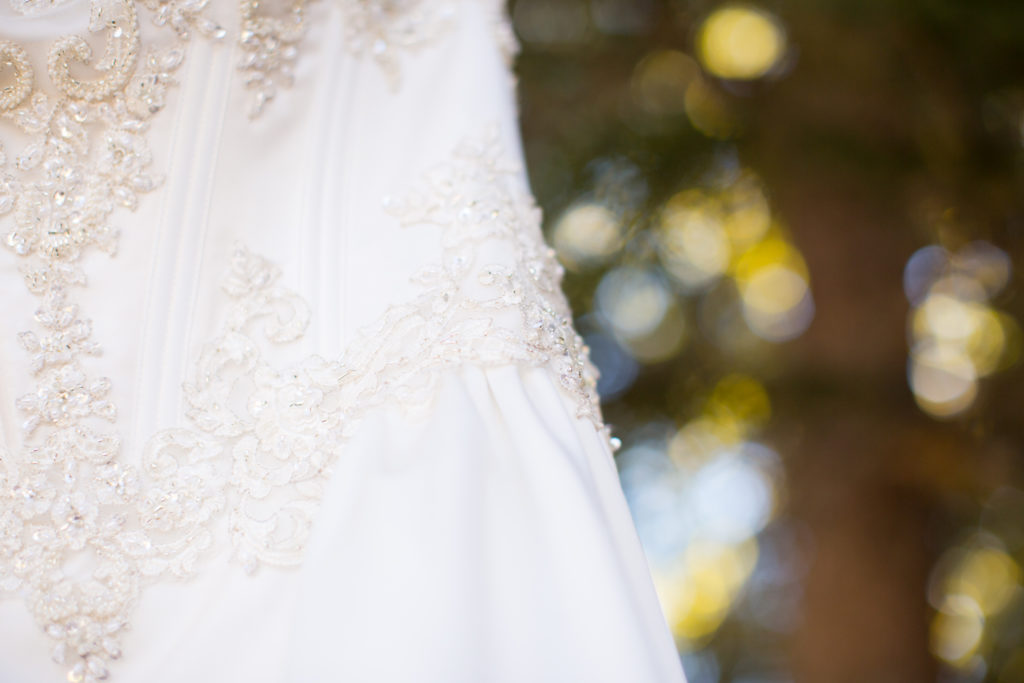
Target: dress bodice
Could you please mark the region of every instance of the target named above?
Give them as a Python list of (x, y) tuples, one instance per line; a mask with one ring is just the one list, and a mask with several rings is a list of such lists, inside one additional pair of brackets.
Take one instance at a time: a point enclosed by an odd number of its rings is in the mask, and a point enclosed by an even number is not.
[(321, 0), (278, 7), (213, 0), (72, 0), (56, 5), (28, 2), (0, 7), (0, 288), (0, 596), (22, 600), (75, 680), (99, 680), (122, 651), (122, 637), (147, 586), (197, 574), (223, 552), (244, 568), (300, 565), (325, 483), (340, 450), (371, 408), (387, 403), (415, 412), (431, 405), (440, 371), (468, 362), (485, 366), (518, 363), (550, 368), (579, 411), (600, 426), (592, 371), (559, 288), (561, 271), (540, 235), (539, 218), (522, 173), (509, 60), (514, 42), (501, 10), (494, 0)]

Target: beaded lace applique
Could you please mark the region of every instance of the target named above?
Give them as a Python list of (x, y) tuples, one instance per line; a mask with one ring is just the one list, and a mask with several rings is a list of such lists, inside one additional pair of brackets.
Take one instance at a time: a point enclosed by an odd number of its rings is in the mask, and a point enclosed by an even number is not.
[(54, 8), (69, 0), (9, 0), (11, 7), (18, 13), (24, 15), (30, 15), (43, 12), (47, 9)]
[[(191, 576), (202, 555), (229, 542), (243, 567), (298, 564), (330, 464), (367, 409), (386, 403), (415, 407), (429, 400), (442, 370), (467, 361), (486, 365), (519, 362), (550, 366), (579, 401), (579, 412), (600, 424), (593, 375), (558, 288), (560, 269), (540, 237), (537, 211), (524, 189), (517, 189), (493, 143), (463, 146), (449, 164), (429, 175), (421, 190), (391, 208), (403, 223), (438, 225), (445, 233), (442, 263), (420, 274), (421, 297), (391, 310), (338, 360), (312, 359), (281, 372), (264, 363), (253, 327), (264, 320), (263, 335), (270, 343), (287, 343), (304, 333), (309, 310), (301, 300), (277, 285), (274, 267), (241, 249), (234, 255), (225, 290), (235, 303), (219, 337), (204, 349), (186, 389), (190, 427), (161, 431), (146, 444), (137, 468), (122, 463), (109, 379), (88, 373), (81, 359), (101, 352), (73, 294), (87, 283), (81, 256), (91, 251), (115, 252), (118, 232), (111, 222), (117, 207), (135, 209), (140, 196), (159, 186), (145, 134), (185, 56), (184, 42), (193, 32), (219, 39), (226, 31), (203, 15), (206, 0), (92, 0), (89, 30), (106, 35), (106, 50), (97, 60), (82, 37), (57, 39), (50, 51), (47, 72), (57, 95), (44, 93), (22, 47), (0, 40), (0, 121), (12, 123), (28, 140), (19, 150), (0, 148), (0, 213), (6, 246), (21, 258), (26, 285), (39, 301), (35, 328), (18, 335), (36, 379), (36, 390), (18, 399), (27, 445), (16, 455), (0, 448), (0, 596), (20, 596), (54, 643), (53, 658), (69, 667), (68, 680), (94, 682), (108, 677), (108, 662), (121, 656), (121, 636), (144, 586), (158, 579)], [(148, 10), (155, 24), (171, 28), (178, 39), (168, 47), (146, 51), (139, 38), (137, 8)], [(231, 404), (239, 381), (252, 388), (245, 406)], [(96, 79), (81, 79), (76, 63), (94, 66)]]
[[(360, 57), (372, 57), (384, 71), (394, 88), (400, 81), (400, 55), (420, 49), (436, 40), (455, 22), (458, 0), (339, 0), (344, 28), (344, 43), (351, 53)], [(307, 0), (291, 0), (285, 18), (262, 16), (259, 12), (261, 0), (240, 0), (241, 30), (238, 42), (243, 55), (237, 68), (243, 72), (246, 86), (255, 91), (250, 107), (250, 116), (254, 118), (261, 114), (280, 89), (292, 86), (294, 82), (294, 68), (298, 58), (301, 41), (306, 32), (305, 16)], [(509, 66), (518, 51), (518, 44), (504, 8), (504, 0), (486, 0), (483, 4), (489, 15), (498, 44)]]
[(410, 413), (429, 411), (444, 371), (467, 363), (485, 367), (519, 363), (550, 368), (577, 403), (577, 416), (590, 419), (604, 432), (596, 390), (596, 373), (574, 328), (560, 285), (562, 270), (540, 234), (538, 210), (526, 190), (515, 190), (516, 168), (505, 165), (497, 143), (492, 138), (459, 146), (450, 162), (429, 173), (422, 187), (403, 201), (390, 203), (391, 212), (410, 230), (435, 225), (443, 230), (441, 259), (413, 277), (420, 293), (411, 301), (391, 306), (335, 360), (314, 356), (295, 366), (278, 370), (263, 360), (254, 326), (262, 320), (265, 340), (281, 345), (300, 338), (309, 323), (309, 307), (295, 294), (277, 286), (278, 270), (263, 258), (237, 247), (223, 288), (234, 301), (221, 335), (203, 348), (185, 392), (187, 415), (195, 430), (175, 429), (158, 434), (148, 446), (146, 462), (157, 461), (193, 483), (188, 495), (182, 486), (154, 485), (149, 490), (181, 493), (175, 504), (186, 509), (227, 505), (229, 534), (236, 558), (251, 573), (262, 563), (289, 567), (301, 563), (311, 523), (332, 463), (368, 411), (386, 404)]
[[(395, 86), (398, 82), (398, 51), (418, 48), (440, 35), (453, 19), (455, 7), (453, 0), (339, 0), (345, 34), (344, 43), (350, 52), (358, 56), (372, 55)], [(241, 30), (238, 42), (243, 55), (238, 67), (243, 72), (246, 86), (255, 91), (250, 108), (250, 116), (254, 118), (261, 114), (269, 101), (275, 98), (279, 89), (292, 86), (294, 82), (294, 68), (299, 52), (300, 43), (306, 32), (305, 15), (306, 0), (291, 0), (285, 19), (260, 14), (261, 0), (240, 0)]]
[[(527, 188), (519, 183), (519, 168), (509, 163), (501, 152), (495, 131), (479, 140), (467, 140), (456, 149), (451, 160), (428, 173), (421, 186), (402, 201), (386, 201), (388, 210), (406, 226), (433, 225), (443, 228), (441, 263), (422, 271), (415, 280), (425, 289), (414, 312), (404, 308), (402, 317), (378, 329), (373, 336), (386, 339), (396, 355), (400, 349), (418, 349), (415, 355), (424, 366), (428, 357), (436, 368), (463, 361), (485, 366), (516, 362), (549, 367), (577, 402), (577, 416), (591, 419), (605, 434), (596, 389), (597, 372), (588, 359), (587, 350), (573, 326), (570, 310), (560, 287), (564, 271), (541, 234), (541, 214)], [(434, 335), (425, 343), (419, 336), (421, 330), (430, 330)], [(399, 331), (413, 329), (412, 338), (403, 338)]]
[[(139, 195), (154, 190), (161, 180), (150, 171), (151, 154), (145, 137), (151, 117), (164, 107), (166, 91), (185, 55), (183, 41), (193, 29), (216, 38), (223, 30), (202, 15), (205, 0), (147, 0), (139, 4), (150, 10), (155, 24), (171, 26), (178, 38), (168, 47), (142, 52), (136, 3), (131, 0), (92, 0), (88, 30), (106, 35), (105, 52), (95, 59), (90, 44), (77, 35), (57, 39), (49, 51), (47, 74), (57, 94), (43, 92), (24, 49), (9, 41), (0, 41), (0, 71), (8, 84), (0, 93), (0, 115), (28, 139), (19, 150), (0, 148), (0, 217), (9, 227), (3, 236), (6, 246), (23, 259), (21, 268), (27, 288), (39, 299), (35, 329), (20, 333), (18, 339), (30, 356), (37, 389), (16, 401), (25, 415), (26, 447), (16, 458), (0, 448), (0, 594), (23, 596), (37, 621), (54, 641), (53, 659), (68, 666), (68, 681), (95, 681), (108, 677), (108, 661), (120, 656), (120, 638), (144, 577), (156, 570), (154, 555), (163, 552), (168, 573), (189, 569), (197, 549), (209, 541), (201, 534), (179, 534), (170, 545), (149, 541), (130, 531), (135, 515), (152, 526), (168, 516), (154, 501), (148, 508), (140, 504), (140, 472), (119, 462), (119, 436), (106, 425), (117, 417), (109, 397), (111, 381), (86, 372), (81, 358), (100, 352), (87, 318), (81, 316), (73, 292), (87, 283), (81, 257), (92, 250), (115, 252), (118, 233), (111, 220), (117, 207), (135, 209)], [(90, 80), (74, 74), (85, 64), (98, 74)]]
[[(264, 360), (258, 335), (278, 345), (299, 339), (309, 323), (309, 308), (296, 294), (277, 286), (278, 270), (267, 261), (237, 246), (223, 288), (234, 301), (220, 335), (204, 347), (185, 390), (188, 418), (194, 429), (171, 429), (156, 435), (147, 448), (143, 468), (155, 480), (147, 485), (147, 504), (176, 514), (163, 516), (160, 531), (207, 539), (217, 534), (198, 530), (205, 520), (213, 521), (223, 508), (229, 513), (226, 527), (236, 559), (251, 573), (262, 563), (281, 566), (300, 565), (313, 519), (332, 464), (369, 410), (386, 404), (410, 414), (428, 412), (445, 371), (467, 363), (485, 367), (517, 363), (550, 368), (577, 403), (577, 416), (591, 419), (605, 434), (595, 387), (596, 373), (574, 328), (560, 286), (562, 270), (541, 236), (538, 211), (526, 190), (515, 190), (515, 168), (505, 165), (494, 137), (461, 145), (450, 162), (432, 171), (421, 189), (389, 208), (409, 230), (434, 225), (443, 230), (441, 258), (413, 277), (420, 293), (411, 301), (391, 306), (335, 360), (313, 356), (295, 366), (278, 370)], [(262, 336), (253, 330), (263, 320)], [(142, 514), (143, 528), (153, 527)]]
[[(329, 360), (314, 355), (296, 366), (278, 369), (263, 360), (259, 335), (278, 345), (301, 337), (309, 322), (309, 308), (297, 295), (278, 286), (276, 266), (238, 246), (223, 288), (234, 301), (221, 334), (203, 349), (184, 392), (191, 429), (172, 429), (156, 435), (147, 448), (144, 466), (151, 477), (156, 470), (149, 463), (162, 463), (161, 471), (174, 472), (174, 481), (155, 481), (146, 487), (161, 504), (176, 493), (175, 509), (207, 511), (185, 519), (165, 520), (165, 531), (216, 517), (223, 507), (229, 512), (226, 527), (236, 559), (251, 573), (262, 563), (280, 566), (300, 565), (312, 521), (333, 462), (368, 411), (385, 404), (412, 414), (429, 411), (444, 371), (467, 363), (485, 367), (519, 363), (550, 368), (577, 403), (577, 413), (604, 431), (595, 387), (596, 377), (560, 289), (561, 268), (540, 235), (538, 210), (527, 192), (514, 190), (515, 168), (504, 165), (497, 144), (489, 137), (486, 142), (466, 143), (457, 150), (451, 162), (430, 172), (422, 189), (390, 207), (398, 219), (411, 230), (434, 224), (443, 230), (441, 259), (414, 276), (420, 292), (412, 301), (391, 306), (349, 346), (341, 357)], [(252, 329), (264, 320), (262, 336)]]
[[(421, 293), (409, 303), (392, 306), (335, 361), (313, 356), (295, 367), (277, 370), (264, 361), (255, 329), (263, 321), (262, 337), (277, 345), (299, 339), (309, 323), (309, 308), (299, 297), (277, 285), (278, 269), (240, 247), (234, 253), (223, 289), (234, 300), (221, 333), (203, 349), (185, 389), (189, 427), (160, 431), (146, 445), (139, 470), (118, 464), (116, 436), (94, 434), (77, 425), (52, 432), (43, 446), (31, 447), (22, 464), (3, 457), (5, 501), (0, 540), (12, 561), (0, 563), (5, 589), (29, 588), (36, 617), (58, 642), (57, 655), (83, 654), (73, 673), (106, 672), (105, 658), (120, 655), (116, 634), (127, 625), (132, 608), (143, 585), (161, 577), (188, 577), (206, 550), (228, 545), (248, 572), (262, 563), (284, 566), (299, 564), (331, 464), (367, 412), (384, 404), (412, 411), (428, 409), (444, 371), (469, 362), (484, 367), (517, 363), (549, 367), (576, 400), (578, 413), (603, 430), (595, 388), (595, 374), (560, 290), (561, 268), (539, 234), (539, 211), (526, 191), (516, 187), (515, 168), (506, 165), (493, 138), (461, 145), (450, 162), (434, 170), (406, 200), (389, 204), (391, 212), (411, 230), (434, 224), (443, 231), (441, 260), (415, 276)], [(60, 571), (66, 561), (80, 553), (92, 554), (100, 569), (77, 580)], [(79, 392), (85, 377), (72, 376), (66, 384)], [(70, 484), (54, 487), (53, 479), (63, 471)]]
[(260, 0), (241, 0), (240, 6), (241, 26), (238, 43), (243, 55), (238, 67), (243, 73), (246, 86), (255, 91), (250, 107), (249, 116), (254, 118), (261, 114), (267, 103), (275, 97), (279, 87), (290, 87), (294, 81), (293, 68), (298, 55), (298, 44), (306, 32), (305, 19), (305, 0), (291, 0), (285, 19), (259, 15)]
[(398, 52), (417, 49), (432, 41), (450, 26), (455, 16), (455, 3), (451, 0), (347, 0), (343, 5), (346, 44), (352, 53), (362, 56), (371, 56), (384, 70), (393, 84), (397, 84), (399, 75)]
[[(400, 70), (399, 61), (400, 53), (413, 52), (434, 41), (450, 27), (455, 17), (458, 3), (454, 0), (346, 0), (343, 2), (346, 43), (353, 53), (362, 56), (371, 56), (384, 70), (394, 85), (398, 83)], [(518, 45), (504, 9), (505, 0), (487, 0), (482, 3), (490, 16), (499, 46), (509, 64), (518, 50)]]

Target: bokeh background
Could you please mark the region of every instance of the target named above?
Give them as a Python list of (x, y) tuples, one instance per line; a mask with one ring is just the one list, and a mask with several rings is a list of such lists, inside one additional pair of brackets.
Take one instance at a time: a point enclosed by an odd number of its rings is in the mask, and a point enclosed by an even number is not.
[(1024, 682), (1024, 439), (1021, 268), (1024, 263), (1024, 2), (983, 0), (766, 0), (750, 5), (696, 0), (517, 0), (510, 9), (523, 48), (517, 67), (528, 168), (550, 239), (567, 271), (565, 285), (598, 368), (605, 413), (622, 444), (616, 456), (625, 491), (691, 683), (811, 683)]

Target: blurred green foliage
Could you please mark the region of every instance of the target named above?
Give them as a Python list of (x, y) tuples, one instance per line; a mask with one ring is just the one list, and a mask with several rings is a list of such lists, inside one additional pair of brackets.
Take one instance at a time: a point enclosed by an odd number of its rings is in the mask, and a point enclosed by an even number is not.
[[(1024, 492), (1024, 423), (1020, 325), (1024, 317), (1020, 268), (1024, 262), (1024, 3), (992, 0), (776, 0), (739, 5), (703, 0), (515, 0), (510, 8), (523, 48), (517, 67), (529, 173), (552, 239), (569, 268), (564, 285), (604, 375), (605, 414), (625, 444), (618, 457), (637, 523), (659, 581), (692, 683), (711, 681), (1024, 682)], [(725, 615), (706, 607), (712, 589), (700, 567), (742, 566), (747, 540), (695, 558), (710, 534), (686, 516), (720, 454), (762, 445), (779, 455), (779, 471), (762, 475), (772, 499), (771, 519), (757, 524), (753, 565), (725, 594)], [(700, 41), (708, 18), (729, 6), (771, 19), (782, 32), (785, 48), (757, 78), (721, 78), (710, 72)], [(746, 243), (728, 230), (751, 186), (766, 200), (772, 227)], [(673, 271), (672, 221), (678, 216), (682, 254), (710, 272)], [(806, 279), (814, 319), (798, 318), (799, 279)], [(651, 512), (652, 487), (685, 500)], [(786, 304), (796, 313), (762, 325), (758, 316)], [(749, 396), (763, 389), (768, 410), (750, 412)], [(976, 296), (968, 284), (998, 280), (1005, 279)], [(756, 33), (744, 34), (738, 49), (755, 50)], [(979, 344), (998, 357), (984, 370)], [(961, 330), (962, 355), (947, 351)]]

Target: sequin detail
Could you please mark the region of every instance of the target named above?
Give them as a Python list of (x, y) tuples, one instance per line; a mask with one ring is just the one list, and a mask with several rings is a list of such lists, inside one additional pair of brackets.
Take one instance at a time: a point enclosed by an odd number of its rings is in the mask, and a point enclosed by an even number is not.
[[(428, 44), (444, 32), (455, 19), (455, 0), (338, 0), (344, 28), (344, 44), (351, 53), (358, 56), (372, 56), (383, 69), (394, 87), (399, 83), (399, 56), (401, 52), (414, 50)], [(261, 0), (240, 0), (241, 30), (238, 42), (242, 55), (238, 68), (243, 73), (246, 86), (254, 91), (249, 110), (250, 117), (257, 118), (281, 90), (294, 85), (294, 70), (306, 30), (306, 0), (291, 0), (286, 19), (260, 15)]]
[[(298, 296), (278, 286), (279, 273), (275, 265), (237, 246), (223, 290), (234, 300), (222, 332), (203, 349), (185, 391), (188, 419), (195, 429), (174, 429), (156, 435), (146, 454), (170, 447), (158, 459), (177, 475), (202, 484), (177, 504), (195, 509), (214, 499), (228, 509), (227, 531), (236, 559), (250, 572), (263, 563), (291, 567), (301, 563), (309, 532), (333, 463), (368, 412), (385, 404), (411, 415), (429, 412), (445, 372), (465, 364), (491, 368), (516, 363), (549, 368), (576, 403), (578, 416), (590, 420), (607, 436), (595, 390), (597, 373), (587, 358), (587, 350), (574, 328), (560, 285), (562, 270), (541, 237), (538, 211), (526, 189), (517, 188), (517, 168), (506, 164), (494, 137), (460, 146), (451, 161), (428, 173), (422, 185), (404, 200), (390, 203), (390, 209), (408, 229), (440, 228), (443, 233), (441, 259), (413, 277), (420, 293), (413, 300), (391, 306), (352, 342), (341, 357), (329, 360), (316, 355), (293, 367), (275, 368), (265, 361), (259, 336), (278, 345), (299, 339), (309, 323), (309, 308)], [(162, 499), (183, 487), (155, 485), (146, 490), (165, 490)], [(254, 330), (263, 321), (262, 336)], [(196, 462), (201, 469), (189, 475)]]
[[(358, 57), (372, 58), (382, 69), (394, 89), (399, 88), (402, 58), (433, 43), (454, 25), (460, 5), (459, 0), (338, 0), (344, 28), (344, 43), (348, 51)], [(250, 117), (258, 117), (281, 90), (294, 85), (294, 71), (306, 31), (306, 0), (291, 0), (285, 20), (259, 15), (260, 0), (240, 0), (242, 31), (238, 40), (242, 56), (238, 68), (243, 72), (246, 86), (254, 91), (250, 106)], [(520, 48), (506, 12), (504, 0), (476, 0), (488, 14), (497, 44), (509, 68)], [(461, 5), (463, 12), (471, 8)]]
[(29, 16), (42, 13), (49, 9), (53, 9), (71, 0), (9, 0), (9, 3), (15, 12), (22, 15)]
[(174, 30), (180, 39), (185, 40), (189, 39), (194, 30), (207, 39), (219, 40), (227, 36), (227, 29), (209, 17), (205, 13), (210, 0), (141, 0), (141, 4), (151, 11), (153, 24), (159, 27), (168, 26)]
[[(115, 252), (118, 232), (111, 222), (117, 208), (135, 209), (140, 196), (157, 188), (161, 179), (150, 170), (151, 156), (146, 137), (151, 118), (165, 106), (166, 93), (185, 55), (182, 42), (190, 27), (217, 32), (200, 14), (203, 1), (152, 0), (155, 21), (174, 25), (178, 40), (166, 48), (142, 51), (136, 3), (129, 0), (93, 0), (90, 6), (89, 32), (105, 37), (105, 50), (95, 59), (90, 43), (78, 35), (56, 39), (48, 54), (47, 73), (55, 94), (44, 92), (23, 49), (9, 42), (0, 43), (0, 66), (14, 73), (14, 83), (0, 92), (0, 115), (28, 140), (17, 151), (0, 146), (0, 218), (7, 227), (4, 244), (22, 259), (21, 270), (28, 289), (39, 300), (35, 328), (17, 335), (36, 380), (36, 390), (16, 400), (25, 417), (26, 447), (17, 457), (0, 450), (0, 593), (21, 595), (40, 626), (54, 640), (53, 659), (68, 667), (67, 680), (93, 682), (107, 678), (109, 662), (121, 655), (120, 639), (145, 577), (158, 573), (188, 573), (199, 549), (209, 542), (208, 531), (175, 526), (176, 535), (141, 536), (132, 525), (157, 524), (171, 514), (140, 492), (141, 473), (119, 462), (120, 440), (109, 426), (118, 413), (110, 398), (111, 380), (87, 373), (82, 359), (101, 351), (75, 299), (75, 291), (87, 283), (81, 257), (91, 251)], [(179, 512), (184, 521), (204, 514), (211, 503), (201, 509)], [(150, 459), (150, 471), (161, 463)], [(87, 66), (96, 77), (85, 77)]]
[[(580, 414), (600, 425), (593, 373), (557, 286), (561, 271), (540, 236), (538, 211), (493, 142), (466, 144), (392, 212), (411, 229), (433, 225), (445, 233), (442, 262), (419, 275), (420, 297), (392, 309), (338, 360), (314, 358), (282, 371), (264, 362), (262, 348), (299, 339), (308, 324), (308, 306), (280, 285), (273, 265), (241, 248), (233, 255), (224, 289), (233, 306), (219, 335), (205, 347), (185, 388), (188, 426), (161, 431), (147, 442), (136, 467), (123, 463), (110, 379), (89, 372), (83, 360), (102, 351), (74, 294), (87, 284), (82, 255), (98, 251), (114, 254), (119, 239), (114, 217), (160, 185), (146, 137), (152, 117), (164, 108), (191, 34), (221, 38), (225, 29), (202, 14), (207, 0), (92, 0), (89, 30), (105, 39), (105, 50), (95, 59), (90, 42), (75, 36), (58, 39), (50, 52), (46, 72), (55, 93), (44, 92), (23, 48), (0, 40), (0, 65), (6, 85), (0, 92), (0, 120), (17, 128), (27, 141), (14, 150), (0, 144), (0, 216), (5, 244), (21, 261), (26, 286), (39, 302), (33, 328), (17, 335), (37, 386), (17, 402), (25, 417), (26, 446), (15, 454), (0, 447), (0, 596), (23, 598), (38, 624), (53, 640), (52, 658), (67, 667), (68, 680), (92, 683), (109, 677), (110, 662), (121, 656), (121, 639), (144, 586), (159, 580), (190, 577), (214, 548), (231, 547), (237, 560), (250, 572), (261, 564), (298, 565), (330, 466), (367, 411), (385, 404), (420, 410), (430, 404), (442, 372), (463, 363), (547, 365), (576, 398)], [(168, 48), (146, 49), (139, 34), (140, 10), (176, 38)], [(237, 406), (239, 382), (251, 389)]]
[[(285, 566), (299, 565), (331, 466), (368, 412), (386, 404), (412, 413), (430, 410), (444, 373), (467, 363), (487, 368), (516, 363), (549, 368), (576, 402), (578, 416), (590, 419), (605, 434), (595, 390), (596, 374), (575, 331), (559, 283), (562, 272), (539, 230), (539, 211), (492, 137), (458, 147), (451, 161), (432, 170), (406, 199), (389, 203), (389, 210), (409, 229), (441, 228), (441, 258), (414, 277), (421, 292), (412, 301), (392, 306), (336, 360), (311, 357), (295, 366), (278, 370), (263, 359), (266, 344), (286, 344), (300, 338), (309, 324), (309, 308), (296, 294), (279, 286), (279, 269), (241, 246), (235, 250), (222, 288), (232, 302), (221, 332), (203, 348), (185, 388), (189, 426), (161, 431), (147, 441), (138, 470), (120, 463), (117, 436), (87, 429), (77, 417), (103, 412), (109, 381), (91, 381), (72, 363), (59, 364), (46, 390), (25, 408), (58, 418), (57, 428), (17, 461), (0, 452), (0, 489), (4, 497), (0, 522), (0, 589), (27, 590), (36, 617), (58, 642), (54, 658), (74, 661), (72, 672), (86, 680), (105, 677), (107, 660), (121, 654), (117, 636), (126, 626), (141, 589), (154, 579), (191, 576), (206, 553), (231, 545), (236, 559), (250, 573), (262, 563)], [(71, 343), (88, 343), (89, 327), (67, 310), (59, 326)], [(75, 577), (65, 568), (85, 556), (98, 568), (89, 576)], [(32, 344), (39, 365), (46, 368), (50, 351), (63, 352), (59, 345)]]
[[(400, 61), (403, 54), (414, 52), (434, 42), (452, 27), (458, 10), (467, 11), (454, 0), (343, 0), (346, 45), (356, 55), (371, 57), (381, 66), (394, 86), (398, 85), (400, 74)], [(518, 44), (505, 11), (505, 0), (476, 0), (489, 14), (498, 45), (509, 65), (518, 51)]]
[(455, 15), (455, 3), (451, 0), (343, 0), (342, 5), (346, 44), (349, 50), (356, 55), (372, 57), (384, 70), (395, 86), (399, 81), (399, 56), (402, 51), (416, 50), (431, 42), (451, 26)]
[(12, 82), (0, 91), (0, 112), (8, 112), (22, 103), (31, 91), (34, 77), (26, 52), (22, 47), (10, 41), (0, 41), (0, 72), (9, 71), (13, 72)]
[(298, 44), (305, 34), (305, 0), (293, 0), (290, 4), (286, 19), (259, 15), (260, 0), (240, 0), (241, 30), (238, 41), (242, 54), (238, 67), (243, 73), (246, 87), (254, 91), (249, 112), (250, 117), (255, 118), (262, 113), (267, 103), (275, 98), (280, 87), (291, 87), (294, 82), (294, 67), (298, 54)]
[[(413, 309), (379, 328), (373, 336), (395, 342), (394, 349), (420, 349), (414, 355), (441, 368), (456, 361), (486, 366), (520, 363), (550, 368), (576, 402), (578, 417), (589, 419), (604, 432), (596, 387), (597, 371), (588, 359), (588, 350), (573, 326), (571, 312), (561, 289), (563, 269), (541, 234), (541, 213), (521, 178), (521, 169), (507, 160), (493, 130), (488, 135), (462, 143), (454, 152), (451, 160), (428, 173), (420, 186), (402, 201), (388, 201), (388, 210), (406, 226), (431, 225), (442, 228), (443, 255), (438, 264), (421, 272), (415, 279), (425, 290)], [(406, 339), (400, 331), (429, 329), (431, 335), (425, 342), (418, 331)]]

